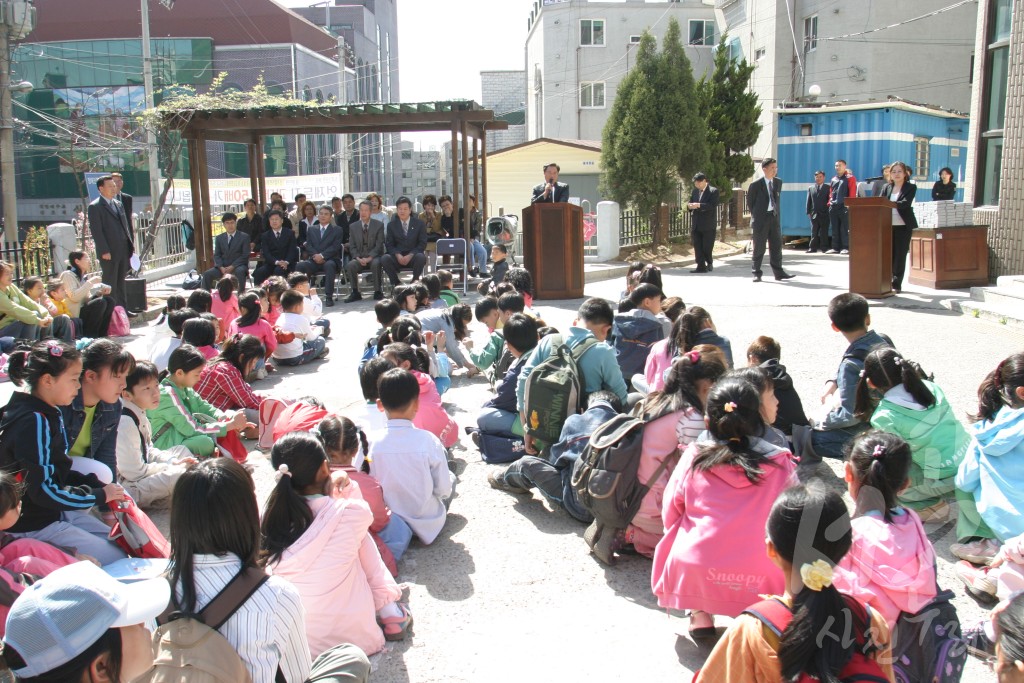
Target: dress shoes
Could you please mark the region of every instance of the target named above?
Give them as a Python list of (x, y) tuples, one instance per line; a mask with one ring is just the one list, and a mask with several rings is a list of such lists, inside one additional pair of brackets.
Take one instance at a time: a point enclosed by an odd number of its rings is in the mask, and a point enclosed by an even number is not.
[(373, 299), (379, 301), (385, 299), (383, 291), (379, 290), (376, 290), (373, 295)]
[(347, 298), (343, 301), (346, 303), (352, 303), (358, 301), (362, 299), (362, 294), (357, 290), (353, 290)]
[(126, 311), (127, 316), (130, 318), (135, 318), (139, 316), (139, 312), (130, 311)]
[(762, 276), (760, 275), (755, 274), (753, 280), (755, 282), (762, 282)]
[(324, 305), (327, 307), (332, 307), (336, 304), (333, 298), (328, 298), (324, 301)]
[(794, 278), (795, 275), (783, 272), (781, 275), (776, 275), (775, 278), (778, 281), (788, 280)]
[(709, 272), (704, 268), (698, 268), (693, 270), (689, 271), (692, 273), (704, 273)]

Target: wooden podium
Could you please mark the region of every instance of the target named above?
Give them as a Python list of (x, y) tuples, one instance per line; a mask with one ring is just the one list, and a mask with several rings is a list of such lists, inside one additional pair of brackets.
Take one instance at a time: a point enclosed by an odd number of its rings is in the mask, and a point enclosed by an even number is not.
[(584, 283), (583, 250), (583, 229), (582, 208), (568, 203), (536, 203), (522, 209), (524, 265), (534, 278), (534, 299), (570, 299), (583, 297)]
[(861, 198), (846, 198), (846, 204), (849, 209), (849, 291), (870, 298), (878, 299), (892, 296), (892, 211), (897, 205), (884, 197), (865, 197)]

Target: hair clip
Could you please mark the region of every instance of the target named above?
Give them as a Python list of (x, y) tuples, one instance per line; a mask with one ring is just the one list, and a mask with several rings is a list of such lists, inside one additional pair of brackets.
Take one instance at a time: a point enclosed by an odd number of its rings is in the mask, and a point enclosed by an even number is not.
[(873, 459), (881, 459), (885, 454), (885, 447), (881, 445), (876, 445), (873, 450), (872, 455)]
[(287, 464), (282, 463), (278, 468), (274, 476), (276, 482), (280, 482), (282, 478), (286, 476), (291, 478), (291, 474)]
[(695, 365), (699, 363), (701, 357), (699, 351), (695, 350), (692, 350), (687, 354), (691, 362), (691, 364)]
[(1003, 384), (1002, 371), (1005, 361), (1005, 360), (1000, 362), (995, 371), (993, 380), (996, 388), (1002, 389)]
[(237, 343), (241, 341), (242, 337), (242, 333), (236, 333), (233, 337), (233, 341)]
[(56, 341), (52, 340), (47, 342), (47, 348), (48, 352), (51, 357), (62, 357), (64, 350), (62, 345)]
[(898, 367), (902, 366), (903, 360), (898, 354), (894, 358), (894, 364)]
[(864, 378), (865, 376), (865, 372), (862, 368), (862, 370), (860, 370), (859, 375), (860, 378)]
[(723, 410), (727, 413), (732, 413), (737, 408), (737, 404), (732, 401), (728, 401), (723, 406)]
[(801, 578), (805, 587), (815, 592), (819, 592), (825, 587), (831, 586), (833, 581), (833, 566), (824, 560), (820, 559), (810, 563), (806, 563), (801, 566), (800, 571)]

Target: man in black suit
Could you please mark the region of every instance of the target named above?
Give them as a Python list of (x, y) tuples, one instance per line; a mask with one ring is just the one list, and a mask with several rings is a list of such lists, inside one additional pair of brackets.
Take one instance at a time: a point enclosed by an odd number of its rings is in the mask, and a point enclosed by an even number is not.
[(110, 174), (113, 177), (117, 190), (116, 198), (124, 208), (127, 217), (130, 225), (133, 215), (133, 196), (127, 193), (123, 192), (124, 181), (121, 173), (114, 172)]
[(817, 170), (814, 175), (815, 184), (808, 186), (806, 204), (806, 212), (811, 224), (811, 239), (806, 253), (817, 253), (820, 247), (821, 251), (828, 251), (830, 247), (829, 230), (830, 222), (828, 210), (829, 186), (825, 184), (825, 175), (823, 170)]
[(265, 230), (262, 236), (262, 250), (263, 262), (254, 270), (253, 277), (255, 285), (261, 285), (270, 275), (278, 275), (285, 277), (294, 270), (295, 264), (298, 258), (298, 249), (295, 236), (291, 229), (283, 227), (285, 216), (281, 210), (275, 209), (268, 213), (269, 229)]
[(248, 198), (244, 203), (245, 215), (238, 219), (237, 224), (238, 231), (247, 234), (249, 238), (249, 247), (251, 252), (261, 252), (261, 236), (264, 230), (265, 223), (262, 216), (257, 211), (257, 206), (254, 199)]
[(203, 273), (203, 287), (208, 290), (212, 290), (219, 279), (225, 275), (232, 274), (239, 280), (239, 291), (244, 291), (248, 274), (248, 263), (250, 252), (250, 239), (248, 235), (237, 230), (237, 215), (229, 212), (223, 214), (221, 219), (225, 230), (214, 239), (214, 267)]
[(385, 241), (386, 254), (381, 258), (381, 266), (388, 276), (393, 287), (399, 285), (399, 270), (408, 268), (413, 271), (413, 280), (418, 280), (426, 263), (425, 253), (427, 241), (426, 226), (422, 220), (412, 214), (412, 204), (408, 197), (402, 196), (396, 202), (396, 214), (389, 223), (386, 230)]
[[(334, 209), (334, 216), (335, 224), (344, 229), (348, 228), (351, 224), (359, 220), (359, 212), (356, 208), (354, 195), (347, 193), (340, 198), (340, 206), (341, 210)], [(333, 198), (332, 200), (332, 208), (333, 206)]]
[(125, 287), (125, 280), (129, 267), (130, 258), (135, 252), (129, 214), (121, 203), (116, 199), (117, 189), (113, 176), (104, 174), (97, 181), (97, 187), (101, 196), (89, 204), (87, 211), (90, 229), (100, 261), (103, 280), (111, 289), (111, 295), (117, 305), (123, 306), (130, 317), (134, 317), (135, 313), (127, 311)]
[(349, 225), (349, 234), (348, 251), (350, 260), (346, 266), (347, 275), (352, 287), (351, 293), (346, 299), (346, 304), (362, 299), (358, 286), (358, 274), (368, 269), (372, 271), (374, 280), (374, 300), (380, 300), (384, 298), (382, 286), (381, 259), (385, 252), (385, 228), (381, 221), (371, 218), (372, 207), (369, 201), (360, 202), (358, 218)]
[(343, 250), (343, 229), (333, 223), (333, 211), (329, 205), (322, 205), (318, 211), (318, 222), (307, 228), (305, 250), (309, 257), (296, 265), (299, 271), (311, 276), (322, 272), (325, 277), (325, 306), (334, 306), (334, 286)]
[(687, 207), (691, 215), (691, 223), (692, 241), (697, 268), (690, 272), (697, 273), (713, 272), (713, 250), (717, 228), (717, 209), (719, 202), (719, 189), (709, 185), (707, 177), (703, 172), (698, 172), (693, 178), (694, 188), (691, 193), (691, 197)]
[(556, 203), (569, 201), (569, 187), (567, 183), (558, 183), (558, 176), (561, 168), (555, 163), (549, 163), (543, 167), (545, 182), (534, 187), (531, 203), (545, 202)]
[(764, 159), (761, 164), (764, 177), (752, 182), (748, 188), (746, 199), (751, 215), (753, 251), (752, 269), (754, 276), (754, 282), (761, 282), (763, 273), (761, 267), (767, 243), (770, 254), (770, 265), (776, 280), (787, 280), (795, 276), (784, 272), (782, 265), (782, 241), (780, 218), (782, 182), (777, 176), (777, 161), (770, 157)]

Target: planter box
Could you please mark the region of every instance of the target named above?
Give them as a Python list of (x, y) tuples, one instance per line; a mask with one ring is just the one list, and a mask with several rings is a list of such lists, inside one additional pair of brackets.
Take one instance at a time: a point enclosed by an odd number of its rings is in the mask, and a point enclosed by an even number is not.
[(910, 251), (910, 267), (909, 280), (911, 284), (938, 289), (955, 289), (976, 286), (986, 286), (989, 282), (989, 251), (987, 241), (987, 226), (956, 226), (940, 228), (921, 228), (913, 230)]

